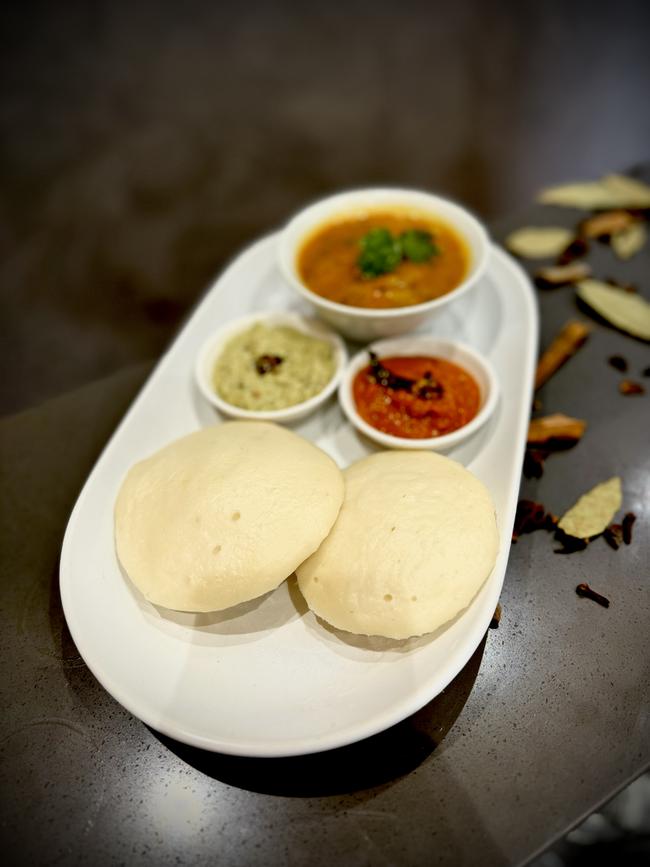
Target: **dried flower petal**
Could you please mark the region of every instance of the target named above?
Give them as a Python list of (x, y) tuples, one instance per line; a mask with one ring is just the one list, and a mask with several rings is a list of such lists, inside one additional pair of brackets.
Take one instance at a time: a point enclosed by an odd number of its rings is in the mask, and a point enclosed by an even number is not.
[(587, 262), (574, 261), (563, 265), (552, 266), (538, 270), (535, 275), (536, 284), (541, 288), (552, 287), (564, 285), (582, 280), (590, 276), (591, 272), (591, 267)]
[(645, 225), (639, 221), (635, 221), (624, 230), (611, 236), (610, 243), (616, 255), (623, 260), (629, 259), (643, 248), (647, 241), (647, 231)]
[(577, 236), (560, 255), (557, 260), (558, 265), (565, 265), (583, 257), (588, 253), (589, 246), (585, 239)]
[(527, 443), (533, 445), (544, 445), (554, 440), (576, 442), (583, 436), (586, 426), (586, 421), (570, 417), (563, 414), (559, 413), (531, 420), (529, 424)]
[(577, 285), (577, 291), (578, 297), (609, 323), (623, 331), (645, 340), (650, 340), (650, 304), (639, 295), (631, 294), (607, 284), (588, 278)]
[(618, 210), (602, 212), (583, 221), (580, 226), (581, 235), (588, 238), (601, 238), (611, 236), (621, 232), (634, 222), (634, 217), (628, 211)]
[(543, 258), (559, 256), (567, 247), (574, 237), (574, 231), (560, 227), (525, 227), (512, 232), (506, 239), (505, 243), (510, 251), (523, 258)]
[(645, 387), (641, 384), (631, 380), (622, 380), (619, 384), (618, 388), (620, 393), (626, 396), (633, 395), (640, 395), (645, 393)]
[(597, 485), (581, 497), (562, 517), (558, 523), (558, 528), (568, 535), (580, 539), (588, 539), (601, 533), (607, 528), (621, 505), (622, 499), (621, 481), (619, 477), (614, 477)]

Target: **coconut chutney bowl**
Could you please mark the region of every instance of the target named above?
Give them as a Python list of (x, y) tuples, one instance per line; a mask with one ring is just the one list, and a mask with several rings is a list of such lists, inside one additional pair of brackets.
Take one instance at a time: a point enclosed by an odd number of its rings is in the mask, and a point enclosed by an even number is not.
[(234, 418), (289, 423), (303, 418), (318, 408), (336, 391), (347, 362), (347, 353), (343, 340), (320, 320), (288, 312), (257, 313), (234, 320), (210, 336), (200, 348), (195, 365), (195, 381), (203, 397), (222, 414)]
[(291, 219), (281, 233), (278, 249), (279, 267), (286, 281), (298, 295), (310, 303), (319, 317), (348, 338), (364, 342), (379, 338), (397, 336), (417, 329), (477, 286), (486, 270), (490, 253), (490, 240), (484, 227), (471, 213), (456, 203), (426, 192), (395, 188), (371, 188), (340, 193), (311, 204)]

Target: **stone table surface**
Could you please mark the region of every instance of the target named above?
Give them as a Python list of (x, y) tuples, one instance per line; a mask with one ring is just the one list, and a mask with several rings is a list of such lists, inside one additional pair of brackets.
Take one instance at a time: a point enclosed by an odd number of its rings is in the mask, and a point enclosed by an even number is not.
[[(331, 752), (299, 758), (257, 760), (206, 753), (158, 735), (117, 704), (95, 680), (76, 651), (63, 619), (58, 588), (58, 556), (68, 516), (82, 485), (105, 442), (149, 373), (150, 365), (136, 366), (0, 422), (2, 485), (2, 565), (0, 622), (3, 710), (1, 727), (2, 847), (14, 864), (218, 864), (488, 865), (523, 864), (642, 771), (650, 761), (650, 671), (647, 648), (650, 620), (648, 521), (650, 517), (650, 456), (647, 439), (649, 394), (625, 398), (616, 389), (622, 375), (606, 363), (611, 354), (625, 355), (635, 380), (649, 363), (647, 346), (597, 321), (586, 345), (539, 393), (545, 412), (562, 411), (589, 421), (581, 443), (548, 459), (543, 478), (522, 482), (522, 495), (540, 501), (559, 514), (592, 485), (617, 474), (623, 479), (624, 509), (637, 513), (634, 543), (614, 551), (598, 538), (583, 552), (561, 557), (547, 532), (524, 536), (512, 549), (501, 601), (503, 613), (499, 629), (490, 631), (464, 670), (442, 694), (412, 717), (367, 741)], [(592, 319), (576, 306), (572, 288), (538, 292), (542, 317), (542, 347), (568, 318)], [(648, 294), (649, 250), (622, 264), (602, 245), (589, 254), (596, 273), (635, 283)], [(512, 227), (533, 222), (576, 224), (579, 213), (538, 207), (516, 215), (492, 229), (498, 240)], [(585, 579), (612, 600), (609, 610), (576, 596), (573, 588)]]

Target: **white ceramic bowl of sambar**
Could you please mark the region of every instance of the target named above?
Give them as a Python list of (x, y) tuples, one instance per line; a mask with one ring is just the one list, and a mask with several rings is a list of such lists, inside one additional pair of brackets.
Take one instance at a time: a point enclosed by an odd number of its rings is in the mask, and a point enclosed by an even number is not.
[[(316, 202), (301, 211), (290, 220), (281, 233), (278, 250), (279, 266), (286, 281), (299, 295), (313, 306), (319, 316), (341, 333), (354, 340), (367, 341), (383, 337), (397, 336), (417, 329), (438, 313), (477, 286), (487, 267), (490, 251), (490, 240), (484, 227), (469, 211), (454, 202), (427, 192), (397, 188), (370, 188), (339, 193)], [(357, 307), (332, 301), (311, 290), (301, 278), (298, 262), (303, 246), (319, 229), (346, 217), (379, 212), (388, 212), (392, 209), (403, 211), (444, 223), (457, 233), (465, 243), (469, 259), (464, 278), (455, 288), (441, 296), (425, 302), (408, 306), (384, 308)]]

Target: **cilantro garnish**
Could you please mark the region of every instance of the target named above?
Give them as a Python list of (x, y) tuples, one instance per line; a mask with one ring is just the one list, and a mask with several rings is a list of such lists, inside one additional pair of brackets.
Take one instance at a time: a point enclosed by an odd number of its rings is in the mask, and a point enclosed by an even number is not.
[(357, 261), (358, 266), (364, 277), (371, 278), (394, 271), (404, 258), (417, 263), (428, 262), (434, 255), (438, 255), (440, 251), (434, 243), (431, 233), (421, 230), (409, 230), (402, 233), (397, 237), (392, 235), (389, 230), (382, 228), (374, 228), (365, 234), (360, 240), (361, 252)]
[(435, 255), (439, 254), (439, 250), (433, 242), (433, 238), (430, 232), (419, 230), (409, 230), (404, 232), (400, 235), (400, 239), (404, 256), (410, 260), (417, 263), (429, 261)]
[(396, 268), (402, 259), (403, 254), (401, 245), (398, 239), (394, 238), (388, 230), (383, 228), (374, 228), (360, 239), (361, 251), (358, 261), (359, 267), (365, 277), (372, 277), (391, 272)]

